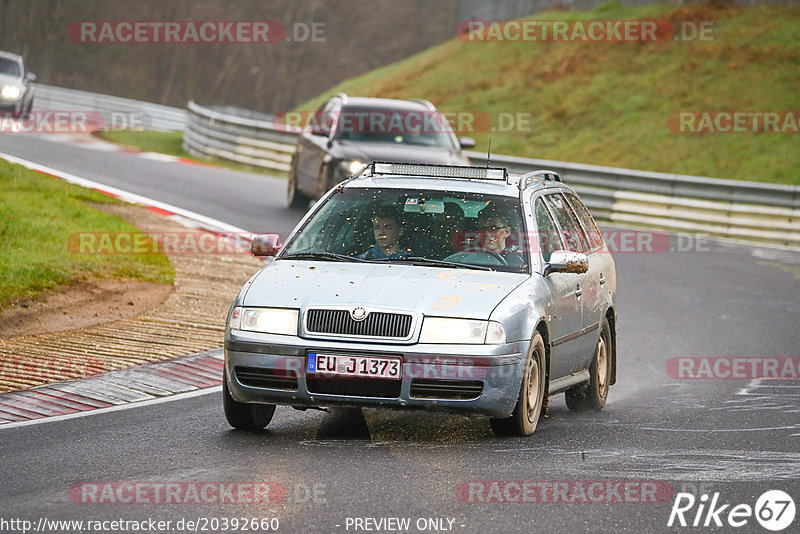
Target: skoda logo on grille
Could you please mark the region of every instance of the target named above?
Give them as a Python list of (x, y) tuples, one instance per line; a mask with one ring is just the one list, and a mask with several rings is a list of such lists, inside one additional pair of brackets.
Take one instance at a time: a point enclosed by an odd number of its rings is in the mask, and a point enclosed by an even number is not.
[(366, 318), (368, 314), (367, 310), (364, 307), (358, 306), (351, 309), (350, 312), (351, 318), (356, 321), (362, 321)]

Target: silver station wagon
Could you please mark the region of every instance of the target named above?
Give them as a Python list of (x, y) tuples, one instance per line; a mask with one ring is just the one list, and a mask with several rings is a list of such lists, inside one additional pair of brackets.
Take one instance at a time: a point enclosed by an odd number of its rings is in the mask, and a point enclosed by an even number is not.
[(345, 405), (438, 410), (488, 416), (495, 435), (531, 435), (545, 412), (549, 396), (563, 391), (570, 410), (602, 410), (610, 387), (616, 380), (616, 274), (614, 262), (592, 217), (577, 195), (553, 171), (538, 171), (519, 176), (500, 168), (467, 167), (374, 162), (329, 191), (300, 222), (283, 244), (276, 235), (257, 236), (252, 243), (254, 254), (275, 257), (245, 284), (229, 311), (225, 336), (224, 411), (231, 426), (252, 431), (267, 426), (278, 404), (301, 408)]

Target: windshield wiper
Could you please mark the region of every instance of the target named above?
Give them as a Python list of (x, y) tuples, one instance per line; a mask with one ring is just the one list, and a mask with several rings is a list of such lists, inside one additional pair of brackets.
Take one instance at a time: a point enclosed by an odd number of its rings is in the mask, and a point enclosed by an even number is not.
[(329, 252), (301, 252), (299, 253), (292, 253), (281, 257), (281, 259), (310, 259), (329, 260), (347, 262), (353, 261), (360, 262), (367, 262), (368, 260), (361, 258)]
[(459, 263), (416, 256), (409, 256), (411, 257), (378, 258), (371, 261), (380, 262), (408, 262), (417, 265), (434, 265), (438, 266), (460, 268), (475, 269), (487, 271), (491, 271), (495, 270), (488, 266)]

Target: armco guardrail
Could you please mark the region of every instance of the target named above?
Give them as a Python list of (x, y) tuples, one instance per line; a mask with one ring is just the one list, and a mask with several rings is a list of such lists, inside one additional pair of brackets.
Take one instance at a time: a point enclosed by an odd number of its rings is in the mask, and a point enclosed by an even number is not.
[(187, 110), (135, 100), (39, 84), (35, 84), (34, 110), (81, 111), (93, 111), (98, 113), (104, 118), (104, 124), (112, 128), (125, 128), (131, 126), (130, 121), (136, 121), (136, 126), (148, 129), (163, 131), (184, 130), (187, 118)]
[[(522, 173), (544, 168), (558, 172), (564, 181), (579, 193), (596, 217), (622, 224), (640, 225), (741, 239), (747, 239), (800, 247), (800, 187), (653, 172), (499, 155), (492, 155), (492, 165), (503, 166), (514, 172)], [(486, 154), (468, 151), (468, 156), (474, 161), (485, 162)]]
[(271, 116), (236, 108), (203, 107), (190, 100), (188, 107), (189, 115), (183, 139), (184, 149), (196, 157), (210, 156), (279, 171), (288, 171), (297, 135), (274, 129)]
[[(621, 224), (638, 225), (794, 246), (800, 246), (800, 187), (651, 172), (492, 154), (491, 163), (522, 174), (539, 168), (557, 171), (564, 181), (577, 191), (597, 218)], [(188, 126), (184, 134), (184, 147), (196, 156), (211, 155), (274, 170), (288, 171), (297, 135), (276, 129), (270, 117), (231, 108), (207, 108), (190, 101)], [(468, 156), (475, 162), (485, 163), (486, 153), (468, 152)]]

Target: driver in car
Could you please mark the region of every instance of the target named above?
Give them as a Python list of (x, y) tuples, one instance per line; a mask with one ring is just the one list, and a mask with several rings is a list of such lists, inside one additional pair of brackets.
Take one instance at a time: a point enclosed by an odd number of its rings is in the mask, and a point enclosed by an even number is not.
[(477, 224), (478, 236), (477, 242), (470, 243), (474, 249), (481, 250), (498, 255), (509, 265), (522, 265), (524, 261), (523, 254), (516, 244), (508, 245), (509, 238), (512, 234), (512, 230), (508, 215), (502, 210), (490, 204), (479, 212)]
[(411, 256), (411, 249), (404, 245), (404, 233), (405, 229), (400, 219), (399, 211), (395, 209), (388, 209), (384, 210), (376, 210), (371, 217), (373, 228), (374, 242), (364, 254), (359, 256), (368, 259), (395, 258), (402, 258)]

